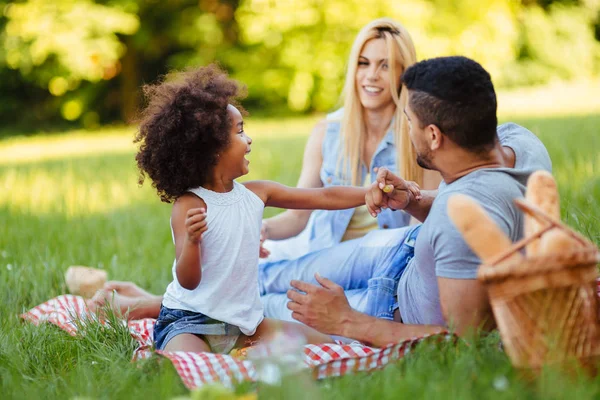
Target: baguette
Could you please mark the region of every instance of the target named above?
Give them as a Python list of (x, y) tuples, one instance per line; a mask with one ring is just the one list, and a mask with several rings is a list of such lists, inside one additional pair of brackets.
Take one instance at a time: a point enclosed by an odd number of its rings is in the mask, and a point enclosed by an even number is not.
[[(530, 203), (536, 206), (546, 214), (558, 220), (560, 219), (560, 211), (559, 196), (556, 182), (553, 176), (548, 171), (540, 170), (533, 173), (529, 178), (527, 184), (526, 200)], [(525, 214), (524, 225), (524, 234), (526, 238), (534, 234), (544, 226), (533, 217)], [(534, 256), (540, 252), (539, 249), (541, 241), (539, 238), (526, 245), (526, 250), (527, 256)]]
[(546, 255), (556, 253), (570, 252), (579, 248), (583, 248), (583, 244), (563, 230), (556, 228), (554, 228), (543, 235), (539, 241), (539, 246), (537, 250), (537, 255)]
[[(510, 239), (495, 223), (492, 219), (478, 203), (470, 197), (462, 194), (452, 195), (448, 202), (448, 215), (475, 254), (480, 258), (483, 264), (488, 264), (497, 256), (511, 247), (512, 243)], [(521, 255), (517, 251), (503, 262), (511, 262), (522, 259)]]
[(99, 269), (83, 266), (70, 266), (65, 273), (65, 281), (70, 293), (87, 298), (92, 298), (97, 291), (103, 287), (107, 279), (107, 272)]

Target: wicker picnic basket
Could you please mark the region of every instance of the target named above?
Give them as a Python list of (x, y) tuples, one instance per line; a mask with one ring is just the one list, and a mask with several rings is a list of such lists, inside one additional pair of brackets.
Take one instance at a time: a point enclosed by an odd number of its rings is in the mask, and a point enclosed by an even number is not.
[[(482, 265), (478, 272), (478, 279), (486, 285), (494, 315), (507, 353), (515, 367), (537, 371), (544, 365), (565, 363), (576, 359), (585, 367), (594, 372), (600, 358), (600, 327), (596, 279), (598, 275), (597, 265), (600, 261), (600, 253), (594, 244), (580, 234), (523, 200), (516, 200), (517, 207), (543, 224), (543, 228), (536, 233), (516, 243), (509, 249), (486, 265)], [(525, 246), (555, 227), (561, 229), (583, 246), (568, 251), (545, 255), (526, 257), (516, 262), (505, 261), (515, 252), (521, 251)]]

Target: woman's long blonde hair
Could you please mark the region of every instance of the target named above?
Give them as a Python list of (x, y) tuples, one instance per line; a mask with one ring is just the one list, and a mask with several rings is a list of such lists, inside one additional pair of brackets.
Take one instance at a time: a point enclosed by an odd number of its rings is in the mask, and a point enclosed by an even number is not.
[[(387, 45), (390, 82), (392, 88), (397, 87), (396, 57), (399, 51), (400, 59), (404, 71), (416, 62), (416, 54), (413, 42), (407, 30), (399, 23), (389, 18), (382, 18), (373, 21), (366, 25), (358, 34), (351, 49), (343, 93), (343, 105), (344, 109), (341, 124), (340, 140), (342, 147), (338, 163), (338, 172), (347, 180), (346, 171), (350, 170), (350, 184), (355, 185), (362, 185), (361, 167), (362, 161), (362, 151), (366, 137), (366, 130), (362, 105), (356, 88), (356, 75), (359, 56), (364, 44), (370, 39), (381, 38), (385, 40)], [(393, 100), (396, 105), (393, 123), (394, 138), (397, 151), (397, 167), (399, 176), (407, 180), (415, 181), (421, 186), (423, 182), (423, 170), (416, 164), (416, 152), (409, 138), (409, 128), (407, 119), (403, 111), (407, 103), (408, 97), (407, 91), (402, 84), (398, 93), (395, 89), (391, 90)]]

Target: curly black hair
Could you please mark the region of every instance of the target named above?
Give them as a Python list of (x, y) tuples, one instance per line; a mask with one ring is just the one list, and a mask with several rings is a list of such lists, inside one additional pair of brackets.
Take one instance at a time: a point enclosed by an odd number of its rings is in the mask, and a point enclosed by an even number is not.
[(135, 158), (140, 172), (139, 183), (143, 184), (146, 174), (152, 181), (152, 185), (157, 191), (163, 202), (171, 203), (189, 189), (203, 185), (217, 161), (217, 154), (229, 145), (231, 122), (227, 112), (227, 104), (233, 104), (243, 112), (238, 102), (245, 93), (245, 89), (214, 64), (209, 66), (167, 75), (161, 82), (143, 86), (143, 92), (147, 100), (147, 105), (141, 114), (139, 128), (133, 143), (140, 143), (139, 150)]

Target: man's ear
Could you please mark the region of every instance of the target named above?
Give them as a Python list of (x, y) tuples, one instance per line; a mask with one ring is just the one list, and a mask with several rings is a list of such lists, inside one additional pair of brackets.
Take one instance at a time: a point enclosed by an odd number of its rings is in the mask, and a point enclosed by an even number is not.
[(439, 128), (433, 124), (429, 124), (426, 128), (430, 150), (435, 150), (439, 149), (442, 145), (443, 141), (443, 135)]

